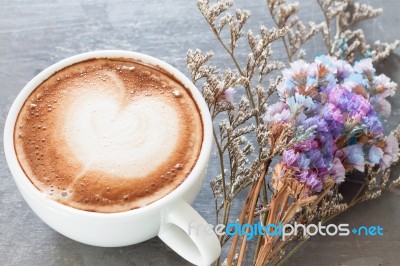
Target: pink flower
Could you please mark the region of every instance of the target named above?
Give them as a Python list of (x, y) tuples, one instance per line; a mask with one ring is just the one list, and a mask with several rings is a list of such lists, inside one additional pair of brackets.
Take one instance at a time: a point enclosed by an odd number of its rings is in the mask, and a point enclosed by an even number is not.
[(382, 99), (380, 102), (380, 111), (381, 115), (385, 117), (389, 117), (389, 116), (391, 112), (391, 105), (386, 99)]
[(342, 183), (345, 179), (345, 169), (340, 159), (336, 157), (335, 157), (333, 161), (333, 165), (332, 170), (334, 175), (335, 183), (340, 184), (338, 183)]
[(236, 92), (237, 91), (233, 88), (231, 87), (227, 89), (223, 92), (223, 98), (227, 101), (233, 103), (233, 97)]
[(340, 98), (343, 94), (344, 93), (343, 89), (336, 87), (334, 88), (333, 88), (329, 94), (328, 98), (329, 102), (335, 105), (337, 105), (339, 104), (339, 100)]
[(381, 167), (383, 170), (389, 167), (393, 162), (397, 161), (398, 157), (399, 149), (399, 144), (397, 140), (392, 133), (386, 139), (386, 146), (383, 152), (383, 156), (380, 162)]
[(287, 104), (284, 103), (279, 101), (269, 106), (265, 115), (264, 118), (265, 123), (276, 122), (276, 123), (285, 122), (289, 122), (292, 117), (292, 115)]
[(305, 141), (297, 143), (294, 144), (293, 147), (298, 150), (305, 151), (311, 150), (314, 149), (318, 149), (319, 146), (317, 141), (313, 140), (305, 140)]
[(341, 109), (337, 108), (334, 104), (329, 103), (328, 106), (328, 111), (330, 116), (336, 121), (343, 123), (345, 119), (344, 118), (343, 113), (339, 110)]
[(391, 105), (386, 99), (373, 96), (375, 97), (371, 97), (371, 103), (373, 106), (375, 111), (379, 112), (383, 117), (387, 117), (390, 115), (391, 111)]
[(307, 71), (308, 71), (309, 64), (302, 60), (298, 60), (290, 64), (291, 68), (290, 69), (286, 69), (282, 71), (283, 75), (286, 79), (290, 79), (302, 77), (306, 77), (308, 75)]
[(376, 97), (381, 98), (385, 98), (389, 96), (394, 96), (395, 92), (397, 86), (396, 83), (392, 82), (388, 77), (383, 74), (380, 75), (374, 78), (374, 82), (376, 89)]

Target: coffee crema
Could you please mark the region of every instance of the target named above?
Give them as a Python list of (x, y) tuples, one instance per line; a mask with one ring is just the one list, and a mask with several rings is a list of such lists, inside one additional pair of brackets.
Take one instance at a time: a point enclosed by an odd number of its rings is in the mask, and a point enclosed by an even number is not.
[(129, 59), (104, 59), (87, 60), (67, 67), (57, 72), (36, 88), (26, 100), (18, 116), (14, 133), (14, 144), (18, 160), (23, 170), (33, 184), (50, 198), (68, 206), (82, 210), (98, 212), (121, 212), (145, 206), (165, 196), (181, 184), (189, 174), (197, 161), (203, 140), (203, 126), (199, 111), (188, 89), (163, 70)]

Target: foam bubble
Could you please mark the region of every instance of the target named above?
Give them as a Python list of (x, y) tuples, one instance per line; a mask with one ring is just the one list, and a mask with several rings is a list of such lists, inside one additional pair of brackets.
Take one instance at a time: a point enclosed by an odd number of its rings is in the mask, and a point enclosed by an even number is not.
[(178, 89), (174, 89), (172, 92), (175, 97), (177, 98), (181, 97), (181, 93)]

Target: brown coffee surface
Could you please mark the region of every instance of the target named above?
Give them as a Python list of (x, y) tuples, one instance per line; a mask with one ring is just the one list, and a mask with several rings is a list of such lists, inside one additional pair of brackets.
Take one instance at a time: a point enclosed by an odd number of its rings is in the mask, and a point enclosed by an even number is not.
[(139, 62), (126, 59), (94, 59), (72, 65), (57, 72), (36, 88), (27, 99), (20, 112), (15, 127), (14, 143), (18, 160), (23, 170), (33, 184), (50, 198), (68, 206), (82, 210), (98, 212), (121, 212), (145, 206), (165, 196), (181, 184), (189, 174), (197, 161), (203, 140), (202, 121), (196, 104), (187, 89), (164, 71)]

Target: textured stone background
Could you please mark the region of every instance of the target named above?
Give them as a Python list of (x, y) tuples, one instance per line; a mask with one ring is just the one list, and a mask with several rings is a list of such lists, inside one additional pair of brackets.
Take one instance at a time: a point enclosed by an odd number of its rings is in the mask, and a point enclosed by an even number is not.
[[(2, 135), (5, 118), (13, 100), (25, 84), (44, 68), (62, 59), (82, 52), (104, 49), (121, 49), (145, 53), (162, 59), (186, 73), (186, 53), (188, 49), (215, 50), (217, 65), (224, 66), (228, 64), (226, 53), (222, 51), (196, 7), (195, 1), (179, 0), (153, 1), (142, 0), (90, 1), (54, 1), (46, 0), (30, 1), (26, 0), (14, 1), (0, 0), (0, 131)], [(4, 151), (0, 148), (0, 265), (189, 265), (157, 238), (134, 246), (115, 248), (99, 248), (78, 243), (59, 234), (48, 227), (31, 211), (18, 192), (5, 161)], [(380, 224), (385, 230), (383, 237), (313, 237), (285, 265), (399, 265), (400, 255), (400, 216), (399, 193), (385, 193), (381, 198), (358, 206), (334, 220), (335, 223), (348, 223), (353, 226)], [(386, 42), (400, 37), (400, 2), (396, 0), (370, 1), (377, 7), (383, 7), (384, 15), (373, 21), (361, 24), (370, 40), (380, 39)], [(261, 23), (269, 27), (273, 25), (267, 12), (264, 0), (251, 1), (237, 0), (236, 7), (249, 9), (252, 13), (250, 26), (255, 32)], [(207, 181), (193, 206), (212, 224), (215, 219), (212, 195)], [(400, 58), (399, 51), (378, 67), (378, 72), (384, 72), (396, 82), (400, 82)], [(314, 0), (308, 0), (301, 3), (301, 18), (305, 21), (322, 19)], [(395, 127), (400, 121), (400, 92), (392, 99), (393, 115), (386, 124), (387, 131)], [(309, 58), (325, 52), (321, 38), (316, 38), (308, 44)], [(209, 181), (218, 172), (215, 153), (207, 175)], [(278, 59), (285, 56), (279, 47), (274, 56)], [(245, 57), (244, 50), (239, 50), (239, 57)]]

